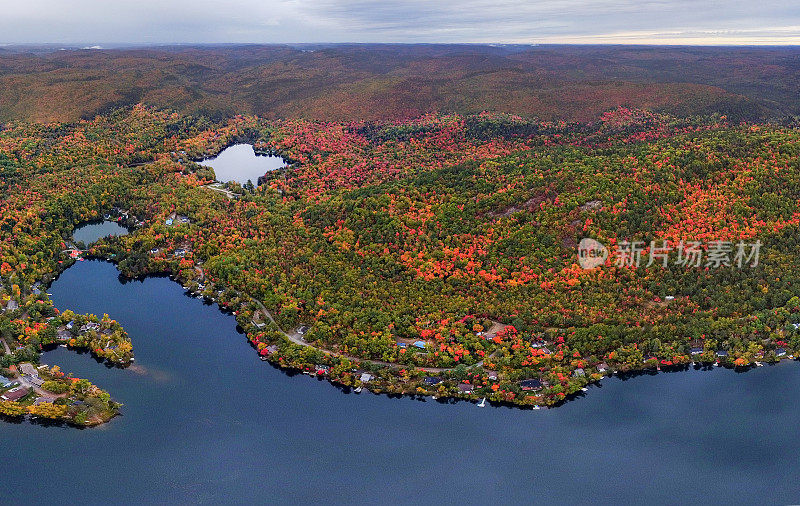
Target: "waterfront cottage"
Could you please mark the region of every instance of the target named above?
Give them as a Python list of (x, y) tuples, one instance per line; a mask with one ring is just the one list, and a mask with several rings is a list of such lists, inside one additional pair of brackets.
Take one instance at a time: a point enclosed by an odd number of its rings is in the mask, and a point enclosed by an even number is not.
[(21, 399), (26, 396), (29, 392), (29, 388), (21, 386), (18, 386), (6, 392), (2, 395), (0, 395), (0, 399), (7, 401), (17, 401)]
[(787, 352), (786, 351), (784, 348), (777, 348), (775, 351), (775, 356), (777, 357), (781, 357), (785, 356)]
[(720, 350), (716, 352), (716, 356), (719, 358), (724, 358), (728, 357), (728, 352), (724, 350)]
[(465, 394), (470, 394), (473, 392), (474, 386), (470, 384), (464, 383), (460, 383), (457, 388), (458, 388), (459, 392)]
[(520, 382), (519, 385), (523, 391), (529, 391), (538, 390), (542, 388), (542, 384), (540, 380), (536, 379), (528, 379)]
[(432, 386), (436, 385), (442, 382), (442, 379), (439, 377), (427, 377), (422, 380), (425, 385)]
[(585, 369), (579, 368), (575, 370), (573, 374), (576, 377), (584, 377), (585, 375), (585, 371), (583, 370)]
[(694, 347), (690, 349), (690, 354), (694, 356), (702, 354), (704, 351), (704, 349), (699, 347)]
[(373, 378), (374, 377), (370, 374), (365, 372), (360, 375), (359, 379), (362, 383), (366, 383), (372, 380)]

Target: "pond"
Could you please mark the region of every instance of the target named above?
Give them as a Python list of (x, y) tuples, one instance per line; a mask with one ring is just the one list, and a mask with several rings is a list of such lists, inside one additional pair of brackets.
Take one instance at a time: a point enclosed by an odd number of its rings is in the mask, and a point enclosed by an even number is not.
[(227, 148), (215, 157), (205, 159), (198, 163), (214, 168), (217, 180), (221, 182), (235, 181), (243, 184), (250, 180), (253, 184), (257, 184), (258, 178), (270, 171), (283, 167), (286, 163), (281, 157), (256, 154), (251, 144), (236, 144)]
[(82, 241), (86, 246), (102, 238), (113, 235), (120, 236), (129, 234), (128, 230), (115, 221), (93, 221), (80, 226), (73, 231), (73, 239), (77, 242)]
[(582, 398), (556, 409), (536, 411), (397, 398), (344, 392), (329, 384), (303, 375), (289, 376), (257, 358), (231, 316), (185, 294), (181, 286), (164, 277), (121, 283), (114, 265), (97, 261), (74, 264), (49, 289), (58, 308), (110, 315), (125, 325), (135, 344), (136, 366), (125, 370), (106, 368), (87, 356), (59, 348), (44, 355), (43, 361), (93, 380), (124, 404), (122, 416), (99, 428), (83, 430), (21, 423), (0, 425), (0, 447), (5, 460), (0, 503), (34, 502), (48, 504), (68, 498), (70, 503), (258, 503), (271, 502), (386, 503), (506, 503), (569, 503), (798, 502), (800, 440), (795, 431), (800, 422), (800, 367), (792, 362), (739, 374), (722, 368), (605, 380)]

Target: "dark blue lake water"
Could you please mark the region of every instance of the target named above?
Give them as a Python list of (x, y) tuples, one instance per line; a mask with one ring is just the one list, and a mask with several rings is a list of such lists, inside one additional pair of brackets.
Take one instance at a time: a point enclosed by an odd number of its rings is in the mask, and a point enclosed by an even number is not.
[(286, 163), (281, 157), (258, 155), (254, 152), (253, 146), (248, 144), (235, 144), (222, 151), (218, 156), (204, 160), (198, 163), (214, 168), (217, 180), (221, 182), (234, 181), (243, 184), (250, 180), (256, 185), (258, 178), (273, 170), (283, 167)]
[(100, 221), (98, 222), (90, 222), (75, 229), (73, 233), (73, 237), (75, 241), (83, 241), (87, 246), (101, 238), (113, 235), (120, 236), (129, 234), (127, 229), (114, 221)]
[(234, 318), (185, 295), (181, 286), (163, 277), (121, 284), (114, 265), (95, 261), (74, 264), (49, 289), (58, 308), (111, 315), (125, 325), (135, 344), (136, 367), (128, 370), (108, 369), (88, 357), (61, 348), (45, 354), (44, 361), (93, 380), (124, 403), (124, 415), (99, 428), (84, 430), (23, 424), (0, 424), (1, 470), (0, 504), (19, 503), (258, 503), (284, 501), (290, 503), (506, 503), (529, 504), (574, 503), (682, 503), (686, 502), (787, 503), (800, 501), (800, 438), (796, 437), (800, 419), (800, 368), (793, 362), (740, 374), (721, 369), (642, 376), (627, 380), (609, 379), (582, 398), (553, 410), (526, 411), (508, 408), (480, 408), (468, 403), (444, 404), (364, 394), (346, 394), (329, 384), (302, 375), (291, 377), (259, 360), (237, 329)]

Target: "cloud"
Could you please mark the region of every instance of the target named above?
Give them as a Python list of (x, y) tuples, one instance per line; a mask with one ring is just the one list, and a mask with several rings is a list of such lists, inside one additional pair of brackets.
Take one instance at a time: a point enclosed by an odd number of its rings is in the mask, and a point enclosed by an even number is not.
[(0, 43), (44, 42), (88, 44), (102, 43), (347, 42), (494, 42), (527, 43), (569, 42), (584, 43), (800, 43), (800, 5), (780, 0), (752, 2), (709, 0), (367, 0), (115, 0), (28, 0), (7, 3), (0, 18)]

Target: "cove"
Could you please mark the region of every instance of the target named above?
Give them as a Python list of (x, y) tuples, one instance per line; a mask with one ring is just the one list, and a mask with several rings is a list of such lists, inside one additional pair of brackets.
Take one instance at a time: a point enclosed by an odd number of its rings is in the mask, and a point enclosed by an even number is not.
[(102, 238), (113, 235), (119, 236), (129, 234), (128, 230), (114, 221), (96, 221), (89, 222), (78, 227), (73, 231), (73, 239), (76, 241), (82, 241), (86, 246)]
[[(27, 424), (0, 424), (0, 447), (7, 463), (2, 472), (6, 485), (0, 488), (0, 503), (35, 502), (46, 504), (67, 496), (73, 503), (262, 503), (266, 502), (391, 503), (597, 503), (760, 502), (781, 503), (798, 502), (800, 488), (796, 478), (800, 449), (796, 431), (800, 418), (796, 394), (800, 387), (800, 368), (795, 362), (759, 368), (740, 375), (722, 368), (605, 380), (584, 397), (556, 409), (533, 411), (502, 407), (478, 408), (469, 402), (444, 403), (366, 394), (347, 394), (327, 383), (302, 375), (291, 376), (260, 360), (237, 329), (234, 317), (185, 294), (182, 287), (165, 277), (122, 283), (113, 264), (88, 260), (68, 268), (49, 288), (57, 308), (111, 315), (125, 326), (133, 340), (137, 365), (125, 370), (104, 367), (89, 356), (59, 348), (43, 355), (43, 361), (92, 380), (123, 403), (123, 415), (98, 428), (83, 430)], [(42, 477), (29, 487), (7, 485), (28, 482), (32, 475)]]
[(216, 179), (221, 182), (234, 181), (243, 184), (249, 180), (257, 185), (258, 178), (270, 171), (283, 167), (286, 163), (283, 158), (276, 156), (268, 156), (257, 154), (254, 150), (252, 145), (246, 144), (235, 144), (225, 149), (215, 157), (204, 159), (198, 163), (212, 167), (216, 175)]

